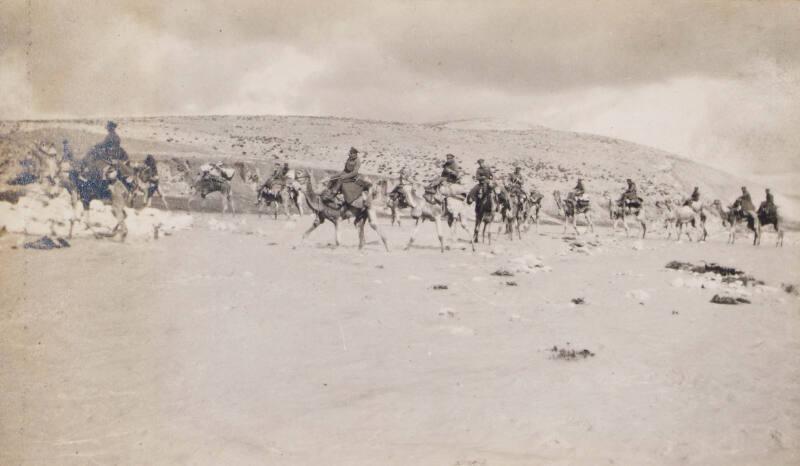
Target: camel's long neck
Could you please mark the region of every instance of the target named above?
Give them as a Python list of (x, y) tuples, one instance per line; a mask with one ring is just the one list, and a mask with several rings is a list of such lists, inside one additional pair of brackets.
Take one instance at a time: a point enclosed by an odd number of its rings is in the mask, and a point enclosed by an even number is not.
[(316, 212), (319, 210), (320, 200), (320, 196), (314, 191), (312, 179), (311, 175), (309, 174), (306, 179), (305, 196), (307, 204), (309, 208)]

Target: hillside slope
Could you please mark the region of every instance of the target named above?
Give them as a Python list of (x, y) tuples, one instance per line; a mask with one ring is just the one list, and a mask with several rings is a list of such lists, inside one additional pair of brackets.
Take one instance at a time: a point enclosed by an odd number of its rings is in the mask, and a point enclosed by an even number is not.
[[(473, 121), (439, 122), (425, 125), (325, 117), (279, 116), (210, 116), (194, 117), (177, 116), (173, 117), (120, 118), (118, 131), (128, 152), (135, 158), (143, 158), (146, 153), (153, 153), (159, 160), (186, 159), (198, 162), (209, 160), (244, 161), (267, 171), (275, 161), (328, 170), (340, 170), (351, 145), (362, 151), (362, 172), (395, 178), (402, 167), (408, 167), (419, 182), (436, 176), (446, 153), (454, 153), (467, 173), (473, 173), (477, 159), (484, 158), (501, 174), (509, 173), (515, 164), (521, 165), (527, 179), (545, 193), (573, 188), (577, 178), (583, 178), (588, 191), (596, 196), (607, 190), (615, 196), (624, 189), (626, 178), (633, 178), (643, 194), (649, 198), (686, 196), (697, 185), (706, 200), (718, 198), (729, 204), (739, 193), (739, 187), (747, 184), (757, 204), (763, 199), (763, 186), (660, 150), (621, 140), (594, 135), (560, 131), (539, 127), (511, 130), (485, 129), (504, 126), (487, 121)], [(8, 140), (51, 140), (59, 146), (62, 138), (70, 139), (76, 154), (80, 154), (102, 138), (104, 120), (0, 122), (0, 138)], [(796, 199), (778, 194), (776, 198), (786, 219), (795, 222), (800, 218)]]

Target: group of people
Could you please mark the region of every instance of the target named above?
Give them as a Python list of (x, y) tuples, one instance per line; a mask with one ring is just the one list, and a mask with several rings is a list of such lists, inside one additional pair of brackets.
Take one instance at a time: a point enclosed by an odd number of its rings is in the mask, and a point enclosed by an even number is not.
[[(102, 142), (92, 147), (84, 158), (77, 161), (78, 172), (82, 177), (93, 178), (102, 177), (103, 168), (110, 165), (117, 166), (128, 162), (128, 155), (121, 146), (121, 139), (116, 132), (117, 124), (110, 120), (106, 125), (107, 134)], [(361, 166), (358, 149), (351, 147), (343, 170), (330, 178), (330, 182), (321, 197), (328, 202), (341, 205), (353, 199), (345, 200), (342, 195), (342, 190), (349, 185), (355, 187), (359, 191), (367, 191), (372, 185), (358, 173)], [(466, 203), (473, 203), (493, 189), (494, 174), (483, 158), (478, 160), (474, 178), (477, 183), (467, 194)], [(444, 184), (459, 184), (464, 173), (452, 153), (447, 153), (440, 176), (426, 187), (427, 192), (434, 192)], [(629, 177), (625, 190), (617, 201), (619, 206), (627, 208), (641, 207), (643, 200), (638, 194), (636, 184)], [(228, 180), (232, 178), (234, 171), (223, 166), (223, 162), (204, 164), (201, 168), (201, 177), (213, 179), (218, 178)], [(290, 172), (289, 163), (276, 163), (273, 173), (261, 186), (270, 190), (277, 185), (285, 184)], [(505, 188), (522, 196), (527, 196), (524, 186), (526, 181), (519, 166), (506, 178)], [(733, 208), (744, 213), (756, 213), (755, 205), (746, 187), (742, 187), (742, 193), (733, 204)], [(589, 202), (582, 179), (578, 179), (575, 186), (568, 196), (580, 205)], [(148, 178), (157, 180), (158, 176), (155, 160), (152, 155), (148, 155), (144, 162), (143, 168)], [(63, 139), (63, 160), (71, 163), (76, 162), (68, 140)], [(766, 199), (758, 209), (777, 209), (772, 193), (766, 188)], [(397, 193), (408, 183), (409, 172), (405, 169), (400, 171)], [(683, 205), (690, 205), (700, 200), (699, 188), (695, 186), (693, 191)]]

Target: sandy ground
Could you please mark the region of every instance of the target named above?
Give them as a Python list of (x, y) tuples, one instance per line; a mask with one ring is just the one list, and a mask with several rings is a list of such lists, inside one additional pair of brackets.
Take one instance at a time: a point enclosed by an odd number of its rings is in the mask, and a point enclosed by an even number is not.
[[(462, 465), (793, 465), (800, 461), (800, 299), (779, 289), (782, 283), (800, 283), (800, 250), (791, 232), (783, 249), (772, 248), (772, 235), (757, 249), (746, 242), (728, 247), (721, 233), (705, 244), (649, 239), (643, 242), (601, 229), (580, 248), (561, 236), (561, 226), (547, 225), (514, 243), (505, 238), (474, 253), (460, 240), (446, 254), (439, 253), (431, 224), (421, 229), (418, 248), (401, 251), (410, 229), (384, 226), (394, 250), (385, 254), (371, 231), (366, 249), (359, 252), (353, 226), (344, 227), (342, 248), (332, 250), (333, 227), (323, 224), (303, 245), (298, 238), (312, 218), (287, 221), (245, 215), (235, 218), (196, 213), (193, 228), (155, 241), (116, 242), (78, 238), (69, 249), (46, 251), (12, 249), (19, 236), (0, 237), (0, 446), (0, 464), (89, 464)], [(671, 260), (712, 261), (742, 268), (767, 284), (742, 291), (753, 303), (727, 307), (709, 302), (718, 284), (663, 267)], [(596, 356), (570, 361), (553, 358), (552, 346), (592, 351)], [(517, 272), (512, 277), (490, 275), (500, 268)]]

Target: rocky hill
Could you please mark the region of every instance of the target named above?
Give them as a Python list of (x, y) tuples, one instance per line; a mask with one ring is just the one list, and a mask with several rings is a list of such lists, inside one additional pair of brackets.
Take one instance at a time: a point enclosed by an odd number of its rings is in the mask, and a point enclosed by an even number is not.
[[(596, 196), (608, 190), (615, 196), (625, 188), (625, 178), (633, 178), (647, 198), (684, 197), (697, 185), (706, 199), (720, 199), (729, 204), (738, 195), (740, 186), (747, 184), (757, 204), (763, 199), (763, 186), (753, 182), (657, 149), (603, 136), (552, 130), (544, 127), (521, 126), (493, 120), (465, 120), (419, 124), (322, 117), (287, 116), (175, 116), (171, 117), (116, 118), (123, 145), (132, 157), (140, 159), (150, 152), (163, 162), (187, 160), (197, 163), (211, 160), (240, 161), (257, 166), (266, 173), (277, 160), (304, 167), (340, 171), (351, 145), (362, 151), (362, 171), (379, 176), (394, 177), (406, 166), (420, 182), (435, 177), (446, 153), (454, 153), (467, 173), (473, 173), (478, 158), (484, 158), (501, 174), (509, 173), (518, 163), (530, 183), (549, 195), (554, 189), (569, 190), (578, 178), (583, 178), (588, 191)], [(10, 145), (39, 140), (53, 141), (60, 150), (60, 141), (67, 137), (78, 155), (103, 138), (105, 120), (71, 120), (0, 122), (0, 142), (4, 143), (0, 158), (6, 161), (19, 156)], [(776, 197), (786, 219), (795, 222), (800, 218), (797, 199), (778, 193)], [(14, 167), (6, 162), (5, 172)]]

